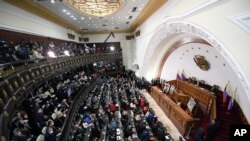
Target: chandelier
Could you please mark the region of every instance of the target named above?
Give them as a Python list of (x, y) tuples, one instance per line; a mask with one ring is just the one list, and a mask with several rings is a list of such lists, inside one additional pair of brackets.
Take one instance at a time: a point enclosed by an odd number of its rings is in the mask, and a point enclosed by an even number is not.
[(89, 15), (101, 17), (109, 15), (115, 12), (120, 6), (120, 0), (67, 0), (68, 3), (77, 9), (84, 13), (85, 13)]

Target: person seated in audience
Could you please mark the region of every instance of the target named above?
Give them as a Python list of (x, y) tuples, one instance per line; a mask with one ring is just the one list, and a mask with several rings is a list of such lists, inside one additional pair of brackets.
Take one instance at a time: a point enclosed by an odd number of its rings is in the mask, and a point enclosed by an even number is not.
[(40, 59), (44, 58), (42, 55), (40, 50), (35, 46), (33, 46), (32, 51), (33, 54), (31, 59)]
[(92, 123), (92, 119), (90, 115), (88, 114), (90, 113), (85, 112), (84, 115), (84, 117), (83, 117), (87, 123), (88, 124), (90, 125)]
[(25, 44), (21, 44), (17, 46), (16, 47), (17, 51), (16, 49), (17, 57), (22, 60), (30, 59), (29, 56), (30, 52), (29, 51), (29, 46)]
[(24, 135), (20, 130), (21, 129), (16, 128), (14, 132), (14, 140), (17, 141), (27, 141), (28, 140), (28, 136)]
[(114, 118), (113, 118), (110, 123), (108, 127), (110, 131), (114, 130), (114, 129), (118, 128), (118, 125)]
[(127, 138), (131, 137), (132, 135), (132, 127), (133, 126), (129, 125), (125, 128), (125, 132), (124, 137)]
[(94, 122), (93, 128), (91, 134), (91, 138), (95, 138), (93, 139), (96, 140), (100, 138), (100, 130), (96, 122)]
[(43, 113), (46, 115), (51, 115), (53, 111), (51, 110), (50, 105), (48, 100), (44, 106), (42, 106), (43, 110)]
[(143, 109), (143, 113), (146, 114), (148, 111), (148, 107), (146, 105)]
[(145, 105), (145, 101), (143, 97), (140, 97), (140, 101), (139, 99), (140, 103), (140, 107), (143, 109)]
[(115, 130), (113, 131), (112, 132), (109, 137), (109, 141), (116, 141), (116, 139)]
[(43, 114), (43, 110), (40, 108), (39, 110), (38, 108), (37, 118), (36, 119), (38, 123), (40, 126), (41, 127), (46, 126), (47, 116)]
[(114, 113), (116, 109), (116, 102), (115, 101), (113, 102), (109, 105), (110, 111)]
[(10, 46), (6, 44), (2, 44), (4, 45), (0, 45), (0, 63), (7, 63), (15, 61), (14, 57), (13, 56), (14, 52)]
[(54, 132), (52, 127), (47, 127), (45, 135), (44, 141), (56, 141), (56, 134)]
[(147, 141), (149, 138), (149, 134), (150, 136), (149, 131), (149, 127), (146, 127), (142, 129), (142, 132), (140, 136), (141, 141)]

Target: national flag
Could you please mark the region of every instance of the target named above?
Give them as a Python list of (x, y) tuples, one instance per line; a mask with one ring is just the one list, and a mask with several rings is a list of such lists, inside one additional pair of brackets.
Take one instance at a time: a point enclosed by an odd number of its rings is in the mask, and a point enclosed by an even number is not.
[(184, 68), (181, 75), (182, 80), (186, 80), (186, 78), (184, 72)]
[(181, 79), (180, 75), (179, 74), (179, 69), (177, 73), (176, 79)]
[(229, 82), (228, 82), (225, 87), (223, 93), (223, 103), (226, 103), (227, 102), (227, 98), (229, 94)]
[(228, 107), (228, 111), (231, 111), (233, 107), (235, 97), (237, 88), (236, 87), (235, 91), (234, 91), (232, 96), (229, 102)]

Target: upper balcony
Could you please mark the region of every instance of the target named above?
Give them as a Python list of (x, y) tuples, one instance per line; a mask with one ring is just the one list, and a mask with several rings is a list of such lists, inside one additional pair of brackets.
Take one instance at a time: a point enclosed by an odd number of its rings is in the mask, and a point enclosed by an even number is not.
[(67, 57), (50, 58), (35, 60), (30, 60), (5, 64), (0, 66), (1, 81), (0, 84), (0, 125), (1, 123), (0, 133), (3, 135), (7, 134), (4, 129), (8, 129), (10, 124), (9, 118), (10, 120), (14, 114), (12, 114), (31, 91), (43, 84), (54, 77), (66, 71), (68, 71), (77, 67), (86, 65), (91, 64), (95, 62), (103, 61), (122, 60), (122, 52), (115, 52), (113, 53), (104, 53), (84, 55), (75, 56)]

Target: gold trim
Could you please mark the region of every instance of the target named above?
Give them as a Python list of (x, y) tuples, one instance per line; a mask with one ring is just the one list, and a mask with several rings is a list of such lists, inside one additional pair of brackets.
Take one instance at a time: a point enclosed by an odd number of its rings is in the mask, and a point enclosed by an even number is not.
[(147, 4), (137, 17), (128, 30), (130, 32), (134, 32), (138, 26), (139, 26), (143, 23), (154, 13), (163, 5), (168, 1), (166, 0), (157, 0), (157, 3), (156, 0), (149, 0)]
[(42, 18), (52, 22), (58, 25), (67, 28), (65, 29), (70, 29), (82, 34), (101, 34), (113, 32), (116, 33), (129, 33), (135, 31), (135, 29), (143, 23), (157, 10), (163, 5), (168, 1), (166, 0), (157, 0), (157, 2), (154, 1), (156, 0), (149, 0), (145, 7), (144, 8), (140, 13), (132, 24), (128, 29), (124, 30), (118, 30), (98, 31), (93, 31), (85, 32), (80, 29), (71, 23), (67, 21), (55, 14), (51, 12), (50, 11), (32, 0), (3, 0), (10, 4), (15, 6), (28, 12), (38, 16)]
[(114, 13), (119, 9), (121, 4), (120, 0), (107, 1), (93, 0), (86, 0), (82, 2), (83, 1), (73, 0), (67, 0), (66, 2), (71, 6), (76, 9), (80, 12), (85, 14), (93, 16), (102, 17), (110, 15)]

